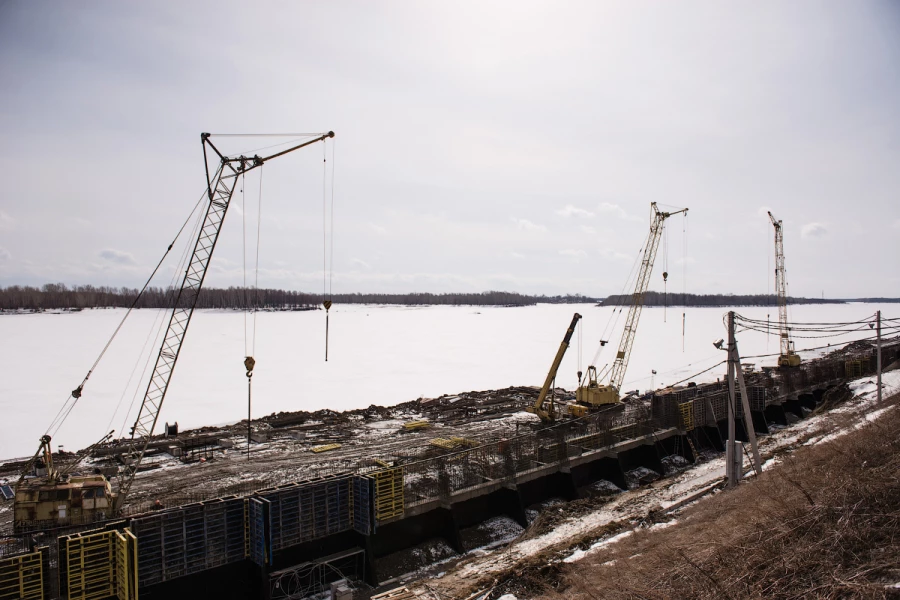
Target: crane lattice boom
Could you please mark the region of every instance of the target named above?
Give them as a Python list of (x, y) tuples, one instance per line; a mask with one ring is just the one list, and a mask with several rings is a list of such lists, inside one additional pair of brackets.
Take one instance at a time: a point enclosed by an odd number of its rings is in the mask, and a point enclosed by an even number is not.
[(652, 214), (650, 230), (644, 250), (641, 266), (637, 278), (618, 351), (610, 371), (610, 385), (618, 390), (622, 385), (636, 334), (638, 322), (642, 311), (644, 296), (647, 290), (658, 248), (662, 235), (665, 220), (673, 215), (685, 212), (689, 209), (684, 209), (671, 213), (659, 211), (654, 201), (651, 205)]
[(601, 386), (597, 381), (597, 371), (593, 365), (589, 366), (585, 385), (577, 390), (576, 397), (579, 403), (593, 406), (617, 403), (619, 399), (619, 391), (623, 382), (633, 346), (645, 295), (663, 231), (664, 221), (671, 216), (687, 212), (687, 208), (670, 213), (659, 211), (655, 201), (651, 205), (651, 224), (647, 240), (644, 246), (643, 254), (623, 332), (616, 356), (609, 372), (609, 383)]
[(231, 158), (222, 155), (209, 139), (210, 134), (201, 134), (205, 160), (207, 156), (207, 145), (220, 159), (220, 163), (208, 185), (208, 204), (202, 227), (196, 240), (189, 264), (175, 299), (173, 310), (157, 358), (154, 369), (129, 440), (125, 466), (119, 475), (119, 486), (115, 507), (116, 511), (121, 508), (133, 482), (135, 475), (147, 448), (154, 429), (189, 325), (202, 287), (213, 252), (239, 176), (263, 164), (271, 159), (334, 136), (333, 131), (264, 158), (258, 156)]
[(783, 228), (782, 221), (775, 218), (769, 210), (768, 214), (775, 230), (775, 290), (778, 304), (779, 322), (780, 352), (779, 366), (796, 366), (800, 364), (800, 357), (794, 352), (793, 345), (790, 339), (787, 310), (787, 296), (785, 270), (785, 261), (783, 243)]

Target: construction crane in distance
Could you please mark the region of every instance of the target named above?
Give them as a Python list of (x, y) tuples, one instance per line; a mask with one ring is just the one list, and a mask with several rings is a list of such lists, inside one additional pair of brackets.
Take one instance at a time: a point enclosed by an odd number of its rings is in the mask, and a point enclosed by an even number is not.
[[(125, 464), (118, 474), (118, 489), (112, 494), (108, 480), (101, 475), (91, 477), (90, 484), (102, 487), (101, 491), (92, 491), (92, 498), (113, 496), (108, 510), (98, 511), (88, 519), (103, 518), (119, 512), (123, 506), (152, 436), (189, 325), (227, 212), (239, 177), (273, 159), (333, 137), (335, 133), (329, 132), (265, 157), (259, 155), (230, 157), (225, 155), (211, 142), (209, 132), (201, 134), (207, 185), (206, 212), (194, 243), (192, 253), (179, 288), (175, 294), (170, 317), (147, 388), (123, 456)], [(46, 477), (21, 478), (16, 490), (15, 523), (53, 520), (63, 525), (73, 514), (69, 507), (81, 504), (85, 496), (57, 475), (50, 462)], [(52, 459), (49, 436), (44, 436), (33, 464), (43, 452), (48, 464)], [(210, 178), (210, 159), (218, 156), (218, 165)], [(76, 399), (82, 394), (80, 385), (71, 395)]]
[(666, 219), (677, 214), (687, 213), (688, 209), (684, 208), (674, 212), (659, 211), (656, 202), (652, 202), (650, 231), (644, 247), (642, 259), (620, 343), (614, 361), (609, 370), (609, 381), (604, 384), (599, 383), (597, 369), (593, 364), (588, 367), (586, 377), (576, 392), (576, 404), (569, 405), (569, 413), (576, 417), (587, 415), (589, 409), (615, 404), (620, 401), (619, 395), (629, 361), (646, 292)]
[(576, 326), (582, 317), (579, 313), (575, 313), (556, 354), (536, 402), (533, 406), (526, 409), (527, 411), (537, 415), (542, 422), (549, 423), (555, 421), (557, 417), (557, 412), (554, 403), (551, 402), (549, 409), (543, 407), (549, 393), (554, 385), (557, 372), (563, 358), (568, 348)]
[(787, 310), (787, 298), (785, 268), (785, 261), (783, 245), (783, 228), (782, 221), (775, 218), (769, 210), (768, 214), (775, 230), (775, 287), (778, 305), (779, 319), (780, 354), (778, 360), (778, 367), (798, 367), (801, 363), (801, 357), (795, 352), (793, 341), (790, 341)]

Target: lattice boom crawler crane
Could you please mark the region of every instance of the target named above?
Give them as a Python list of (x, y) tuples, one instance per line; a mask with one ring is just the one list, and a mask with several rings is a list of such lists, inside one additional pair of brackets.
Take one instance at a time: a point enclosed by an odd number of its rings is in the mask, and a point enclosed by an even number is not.
[[(42, 436), (40, 448), (23, 472), (16, 487), (14, 523), (17, 528), (34, 527), (38, 521), (43, 526), (71, 523), (77, 511), (83, 521), (105, 518), (119, 512), (123, 506), (152, 436), (189, 325), (227, 212), (239, 177), (271, 160), (299, 149), (334, 137), (334, 132), (329, 132), (266, 157), (254, 156), (227, 157), (212, 144), (209, 133), (201, 133), (207, 182), (207, 200), (205, 216), (195, 241), (189, 263), (175, 298), (167, 329), (123, 458), (126, 465), (118, 472), (118, 489), (114, 492), (104, 476), (68, 477), (53, 470), (49, 436)], [(209, 156), (219, 157), (218, 167), (210, 178)], [(81, 396), (82, 385), (71, 394), (76, 399)], [(48, 468), (32, 469), (36, 464), (45, 464)]]
[(793, 341), (790, 340), (787, 310), (787, 298), (784, 251), (783, 246), (783, 226), (781, 220), (776, 220), (769, 210), (768, 215), (775, 229), (775, 257), (776, 261), (775, 276), (775, 285), (778, 304), (779, 320), (780, 354), (778, 361), (779, 367), (798, 367), (801, 363), (801, 357), (795, 352)]
[(620, 389), (623, 382), (632, 349), (643, 304), (663, 230), (665, 220), (674, 215), (688, 212), (687, 208), (670, 213), (659, 211), (655, 201), (651, 205), (651, 220), (650, 229), (644, 250), (621, 340), (613, 363), (609, 371), (609, 381), (605, 384), (599, 383), (597, 369), (593, 364), (588, 367), (585, 379), (576, 391), (576, 404), (569, 405), (569, 413), (576, 417), (583, 416), (592, 409), (620, 403)]

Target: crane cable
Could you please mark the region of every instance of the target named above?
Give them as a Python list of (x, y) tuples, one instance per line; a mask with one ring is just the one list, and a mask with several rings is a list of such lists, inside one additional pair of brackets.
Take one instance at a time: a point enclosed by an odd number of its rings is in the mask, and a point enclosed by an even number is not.
[(668, 268), (668, 256), (669, 252), (668, 237), (668, 229), (664, 220), (661, 224), (663, 231), (663, 269), (664, 293), (664, 323), (667, 323), (667, 290)]
[[(245, 357), (243, 363), (247, 379), (248, 405), (247, 432), (247, 457), (249, 461), (251, 456), (252, 418), (252, 382), (253, 372), (256, 362), (254, 358), (257, 328), (257, 316), (259, 305), (259, 291), (258, 282), (263, 193), (262, 195), (263, 169), (261, 165), (259, 173), (259, 180), (256, 249), (254, 271), (253, 297), (251, 302), (248, 297), (246, 257), (246, 226), (247, 212), (245, 190), (245, 174), (242, 174), (242, 184), (241, 191), (243, 215), (243, 256), (244, 320), (244, 333)], [(247, 316), (248, 312), (252, 312), (252, 336), (248, 334), (248, 323)]]
[(687, 252), (687, 218), (688, 212), (682, 213), (683, 221), (683, 237), (682, 268), (683, 272), (682, 277), (683, 290), (682, 297), (682, 306), (683, 310), (682, 321), (682, 352), (685, 353), (686, 327), (686, 308), (687, 304), (686, 297), (686, 276)]
[(53, 431), (51, 437), (55, 435), (67, 418), (82, 395), (84, 387), (95, 369), (109, 348), (126, 321), (144, 294), (153, 278), (156, 274), (191, 218), (206, 196), (205, 190), (187, 218), (178, 231), (154, 269), (134, 299), (109, 339), (88, 371), (81, 383), (71, 392), (46, 430), (45, 435), (50, 434), (51, 428)]
[(331, 223), (331, 233), (329, 241), (328, 228), (329, 218), (327, 200), (327, 142), (323, 144), (323, 305), (326, 311), (325, 348), (325, 361), (328, 362), (329, 338), (329, 323), (330, 309), (332, 305), (334, 221), (334, 166), (335, 144), (332, 140), (332, 167), (330, 219)]

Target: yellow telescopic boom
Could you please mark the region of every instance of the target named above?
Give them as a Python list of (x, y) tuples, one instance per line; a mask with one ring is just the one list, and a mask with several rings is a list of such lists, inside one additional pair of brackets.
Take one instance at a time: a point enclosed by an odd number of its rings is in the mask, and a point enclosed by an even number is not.
[(565, 354), (570, 344), (570, 341), (577, 324), (582, 317), (582, 315), (575, 313), (557, 352), (534, 407), (527, 408), (528, 412), (534, 413), (544, 422), (551, 422), (555, 420), (556, 416), (555, 410), (552, 404), (549, 409), (545, 409), (543, 405), (555, 380), (558, 369)]

